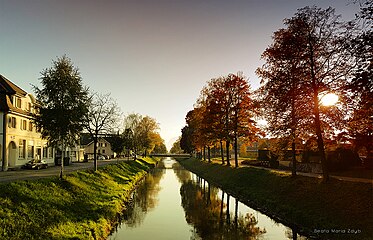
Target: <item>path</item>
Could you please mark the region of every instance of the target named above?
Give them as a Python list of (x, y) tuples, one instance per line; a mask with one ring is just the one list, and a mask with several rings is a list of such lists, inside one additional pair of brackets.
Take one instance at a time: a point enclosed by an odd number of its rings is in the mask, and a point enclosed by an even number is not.
[[(331, 174), (330, 177), (336, 179), (343, 181), (355, 182), (368, 183), (372, 184), (373, 186), (373, 179), (371, 178), (359, 178), (351, 177), (339, 176)], [(251, 167), (265, 170), (272, 171), (287, 173), (290, 175), (291, 175), (291, 170), (273, 169), (263, 167), (241, 164), (241, 161), (243, 160), (239, 160), (239, 167)], [(322, 174), (309, 173), (301, 172), (297, 172), (297, 175), (305, 176), (307, 177), (322, 178)], [(217, 163), (221, 163), (221, 160), (215, 160), (214, 158), (213, 162)], [(231, 159), (231, 163), (233, 167), (234, 165), (234, 160)]]
[[(0, 182), (10, 182), (18, 180), (27, 180), (43, 178), (56, 176), (59, 176), (60, 170), (60, 166), (50, 166), (46, 169), (35, 170), (25, 169), (20, 169), (13, 171), (0, 172)], [(88, 162), (74, 162), (68, 166), (64, 166), (64, 174), (80, 170), (85, 169), (93, 168), (93, 160)], [(99, 160), (98, 165), (99, 167), (123, 161), (127, 161), (127, 159), (119, 159), (121, 160), (113, 159), (108, 160)]]

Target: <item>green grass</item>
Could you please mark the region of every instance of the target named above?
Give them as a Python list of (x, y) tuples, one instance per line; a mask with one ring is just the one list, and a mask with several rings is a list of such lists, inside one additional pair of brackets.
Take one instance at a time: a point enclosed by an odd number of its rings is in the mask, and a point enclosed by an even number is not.
[(156, 164), (156, 160), (149, 158), (136, 161), (123, 162), (116, 165), (108, 165), (95, 172), (91, 170), (80, 171), (67, 175), (63, 181), (55, 178), (27, 181), (18, 181), (10, 183), (0, 184), (0, 239), (100, 239), (105, 239), (110, 232), (117, 219), (117, 215), (125, 208), (125, 203), (129, 200), (130, 194), (139, 180), (146, 175), (147, 171)]
[(340, 239), (372, 239), (373, 235), (373, 193), (371, 184), (344, 182), (332, 179), (327, 183), (323, 183), (318, 179), (299, 176), (293, 179), (290, 175), (279, 172), (245, 167), (234, 169), (236, 168), (224, 166), (215, 163), (211, 164), (191, 158), (180, 160), (182, 165), (225, 190), (250, 206), (256, 208), (290, 226), (294, 226), (308, 235), (314, 235), (314, 229), (341, 230), (360, 230), (360, 234), (321, 234), (317, 237), (323, 238)]

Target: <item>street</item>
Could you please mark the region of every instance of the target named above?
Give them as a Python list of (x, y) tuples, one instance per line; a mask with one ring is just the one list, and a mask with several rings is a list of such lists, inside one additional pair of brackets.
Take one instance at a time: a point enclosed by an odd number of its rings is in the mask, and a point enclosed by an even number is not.
[[(50, 177), (54, 176), (58, 177), (60, 172), (60, 166), (50, 166), (46, 169), (35, 170), (25, 169), (18, 169), (14, 171), (8, 171), (4, 172), (0, 171), (0, 183), (6, 182), (10, 182), (18, 180), (29, 180)], [(79, 170), (93, 168), (93, 160), (88, 162), (73, 162), (68, 166), (64, 166), (64, 174)], [(118, 162), (127, 161), (132, 161), (125, 159), (112, 159), (108, 160), (98, 160), (98, 167), (104, 166), (108, 164), (114, 164)]]

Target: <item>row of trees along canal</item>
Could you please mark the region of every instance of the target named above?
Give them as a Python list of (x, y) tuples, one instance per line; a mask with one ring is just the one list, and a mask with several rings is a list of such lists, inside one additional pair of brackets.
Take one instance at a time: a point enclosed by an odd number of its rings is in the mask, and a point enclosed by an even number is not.
[[(265, 64), (257, 69), (257, 73), (261, 80), (261, 87), (255, 91), (251, 91), (247, 81), (241, 73), (211, 79), (202, 90), (193, 110), (186, 115), (186, 125), (182, 130), (180, 145), (184, 151), (190, 153), (207, 149), (207, 154), (210, 161), (210, 147), (220, 144), (222, 164), (230, 165), (229, 147), (233, 143), (235, 166), (238, 167), (237, 146), (238, 141), (247, 142), (255, 140), (266, 132), (275, 137), (287, 140), (286, 150), (290, 145), (292, 150), (293, 175), (296, 175), (296, 161), (295, 156), (296, 140), (305, 141), (312, 138), (317, 140), (317, 150), (321, 159), (324, 181), (328, 181), (329, 175), (325, 153), (324, 138), (337, 139), (351, 142), (357, 147), (365, 147), (369, 159), (372, 155), (373, 100), (372, 83), (372, 14), (373, 2), (365, 1), (355, 19), (348, 22), (341, 21), (332, 8), (322, 9), (315, 7), (305, 7), (297, 11), (293, 17), (284, 20), (285, 28), (280, 29), (273, 34), (273, 43), (261, 54)], [(321, 104), (321, 97), (331, 92), (339, 97), (339, 103), (328, 107)], [(259, 129), (255, 120), (264, 119), (268, 122), (265, 128)], [(223, 143), (225, 143), (226, 159), (224, 159)]]
[[(94, 144), (94, 170), (97, 170), (97, 144), (100, 137), (105, 136), (109, 136), (113, 151), (120, 155), (126, 150), (128, 155), (130, 150), (137, 154), (141, 152), (146, 155), (147, 152), (154, 151), (158, 153), (166, 153), (166, 147), (163, 140), (158, 132), (159, 128), (159, 124), (151, 117), (133, 113), (124, 118), (124, 123), (121, 124), (121, 113), (117, 103), (109, 94), (103, 94), (91, 92), (88, 87), (84, 87), (82, 81), (78, 68), (74, 66), (70, 59), (66, 55), (53, 61), (52, 67), (42, 70), (40, 79), (42, 87), (33, 86), (38, 102), (37, 113), (33, 115), (36, 126), (41, 132), (43, 138), (48, 139), (50, 146), (56, 147), (62, 149), (62, 156), (60, 177), (63, 178), (64, 150), (67, 146), (73, 147), (79, 144), (80, 135), (84, 132), (88, 133)], [(121, 134), (119, 129), (124, 129)]]

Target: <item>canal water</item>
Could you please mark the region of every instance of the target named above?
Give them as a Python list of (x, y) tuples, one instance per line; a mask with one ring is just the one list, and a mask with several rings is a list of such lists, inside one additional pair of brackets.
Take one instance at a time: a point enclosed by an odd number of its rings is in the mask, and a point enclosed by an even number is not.
[(178, 162), (171, 158), (165, 158), (159, 164), (144, 180), (134, 194), (128, 209), (124, 212), (120, 223), (109, 237), (108, 240), (142, 240), (146, 239), (157, 240), (191, 239), (196, 240), (235, 239), (262, 239), (275, 240), (292, 239), (303, 240), (308, 239), (297, 234), (291, 229), (275, 221), (240, 202), (220, 189), (211, 185), (191, 172), (183, 168)]

